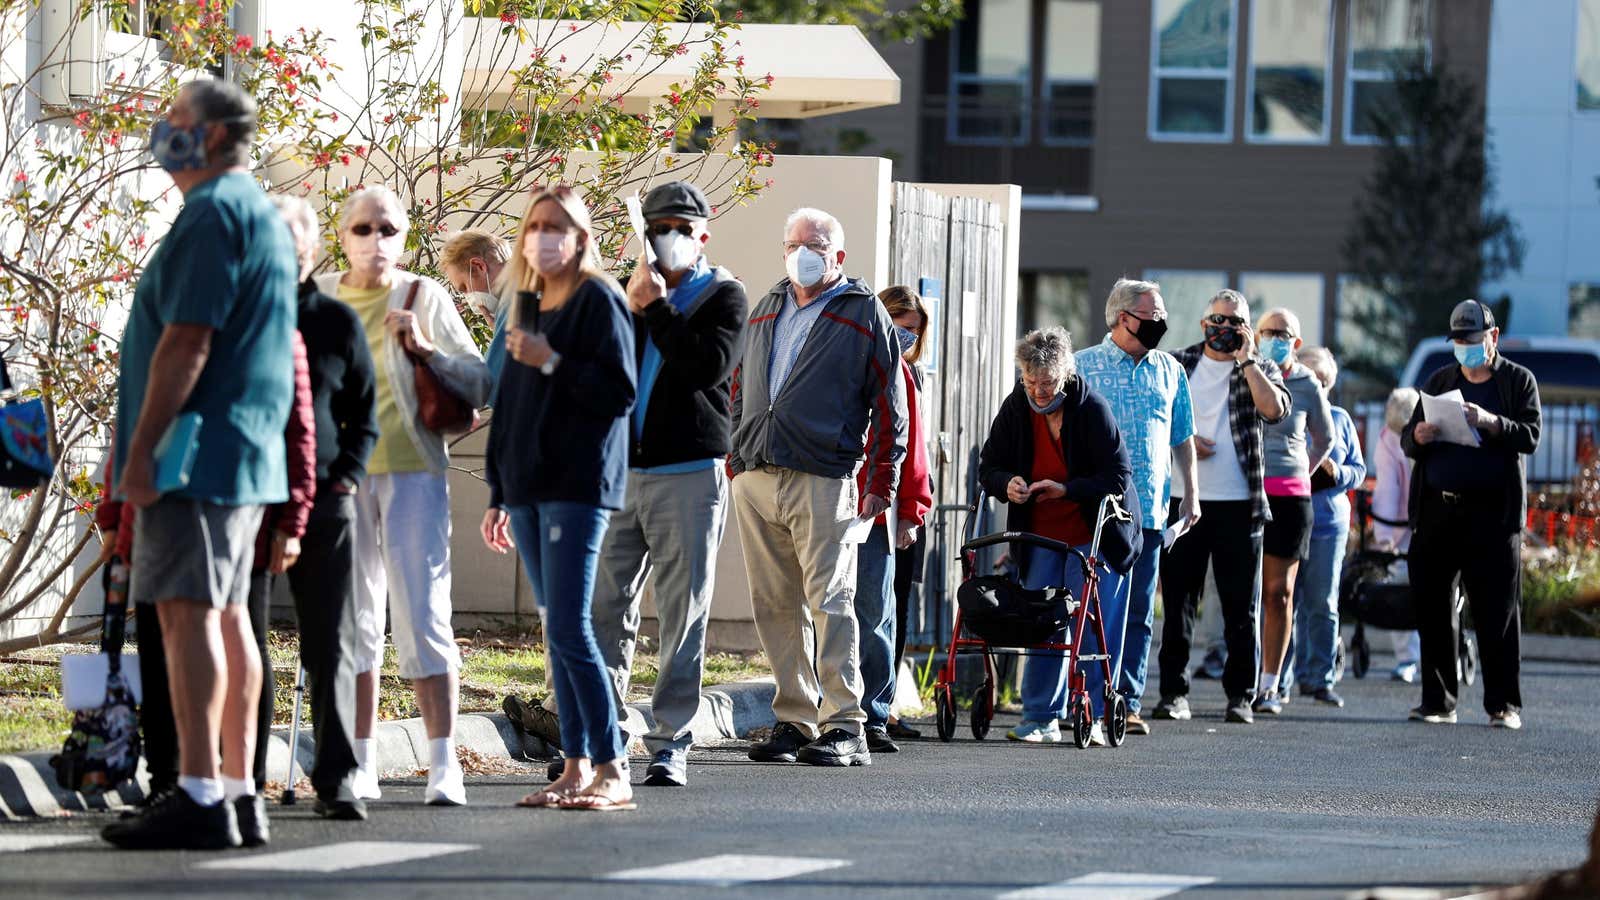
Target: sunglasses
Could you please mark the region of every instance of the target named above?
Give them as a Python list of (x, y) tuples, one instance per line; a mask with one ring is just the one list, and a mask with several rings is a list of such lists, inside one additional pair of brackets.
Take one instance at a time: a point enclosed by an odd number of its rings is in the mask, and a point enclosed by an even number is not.
[(399, 229), (388, 223), (383, 223), (376, 226), (369, 223), (361, 223), (350, 226), (350, 230), (353, 235), (364, 237), (371, 235), (375, 230), (384, 238), (393, 237), (399, 233)]
[(1225, 326), (1240, 327), (1245, 325), (1245, 321), (1242, 317), (1229, 316), (1222, 314), (1210, 314), (1206, 320), (1212, 324), (1220, 326)]
[(694, 233), (694, 226), (690, 224), (671, 225), (664, 223), (654, 223), (647, 226), (646, 232), (651, 236), (663, 236), (673, 232), (676, 232), (686, 237), (692, 237)]

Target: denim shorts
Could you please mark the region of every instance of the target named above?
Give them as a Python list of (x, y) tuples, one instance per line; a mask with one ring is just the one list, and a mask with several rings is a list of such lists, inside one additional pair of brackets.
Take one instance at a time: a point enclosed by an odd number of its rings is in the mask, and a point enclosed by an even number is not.
[(152, 604), (179, 599), (220, 609), (247, 602), (257, 534), (264, 510), (260, 505), (226, 506), (170, 495), (136, 512), (129, 591), (134, 604)]

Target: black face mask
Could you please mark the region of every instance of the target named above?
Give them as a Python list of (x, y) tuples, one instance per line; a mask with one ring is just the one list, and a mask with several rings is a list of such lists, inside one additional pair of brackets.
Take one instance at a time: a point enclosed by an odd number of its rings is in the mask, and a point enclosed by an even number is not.
[(1242, 345), (1242, 338), (1236, 330), (1230, 327), (1207, 324), (1203, 330), (1207, 347), (1221, 353), (1235, 353)]
[(1126, 313), (1138, 323), (1137, 327), (1131, 330), (1134, 336), (1147, 350), (1155, 350), (1169, 329), (1166, 320), (1147, 320), (1130, 313)]

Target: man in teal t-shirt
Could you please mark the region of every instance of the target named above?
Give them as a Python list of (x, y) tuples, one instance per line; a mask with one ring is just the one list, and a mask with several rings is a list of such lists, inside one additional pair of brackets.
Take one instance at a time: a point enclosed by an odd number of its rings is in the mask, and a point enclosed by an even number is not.
[[(179, 789), (153, 803), (139, 818), (106, 827), (102, 836), (122, 848), (218, 849), (267, 842), (267, 820), (251, 776), (261, 665), (245, 604), (263, 506), (288, 499), (284, 433), (293, 397), (292, 334), (296, 322), (297, 259), (288, 228), (246, 169), (257, 116), (254, 101), (231, 83), (206, 79), (187, 84), (151, 131), (151, 153), (184, 196), (184, 206), (140, 280), (123, 340), (115, 453), (117, 493), (137, 508), (130, 587), (131, 600), (159, 618), (179, 747)], [(157, 444), (176, 420), (192, 412), (201, 416), (188, 483), (179, 487), (158, 478)], [(163, 460), (185, 448), (165, 448)]]

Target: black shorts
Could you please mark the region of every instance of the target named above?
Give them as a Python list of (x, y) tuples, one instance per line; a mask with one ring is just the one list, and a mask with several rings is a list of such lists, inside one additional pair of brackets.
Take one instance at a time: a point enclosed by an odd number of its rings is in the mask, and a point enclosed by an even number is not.
[(1265, 526), (1263, 540), (1263, 553), (1285, 559), (1302, 560), (1308, 558), (1313, 524), (1313, 513), (1311, 497), (1268, 496), (1272, 520)]

